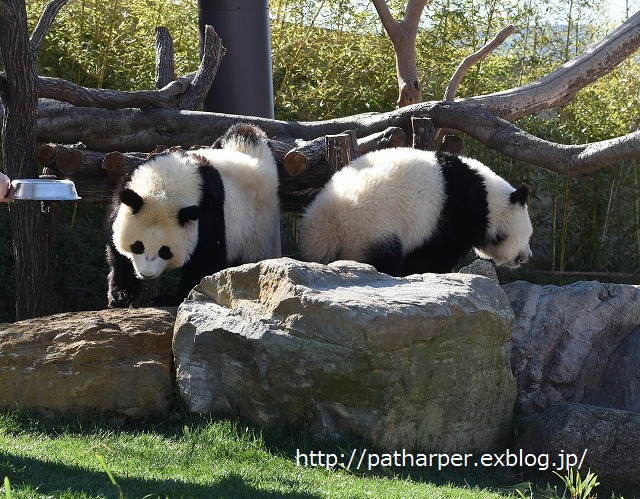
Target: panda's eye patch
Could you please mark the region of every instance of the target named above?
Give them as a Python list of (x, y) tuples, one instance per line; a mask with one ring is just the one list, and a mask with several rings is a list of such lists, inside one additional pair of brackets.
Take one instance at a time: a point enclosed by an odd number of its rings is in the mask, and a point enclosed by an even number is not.
[(164, 259), (165, 260), (170, 260), (173, 256), (173, 254), (168, 246), (162, 246), (160, 249), (158, 255), (159, 253), (160, 258)]
[(129, 246), (132, 253), (137, 254), (142, 254), (144, 251), (144, 245), (141, 241), (137, 241)]

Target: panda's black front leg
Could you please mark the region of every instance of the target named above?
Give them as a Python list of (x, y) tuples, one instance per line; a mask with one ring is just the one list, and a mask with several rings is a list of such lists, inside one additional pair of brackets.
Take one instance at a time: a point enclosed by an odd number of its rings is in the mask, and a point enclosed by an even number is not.
[(129, 307), (140, 294), (141, 290), (141, 282), (136, 275), (131, 261), (117, 251), (112, 243), (108, 243), (106, 251), (106, 255), (110, 270), (108, 278), (108, 306), (111, 308), (122, 308)]

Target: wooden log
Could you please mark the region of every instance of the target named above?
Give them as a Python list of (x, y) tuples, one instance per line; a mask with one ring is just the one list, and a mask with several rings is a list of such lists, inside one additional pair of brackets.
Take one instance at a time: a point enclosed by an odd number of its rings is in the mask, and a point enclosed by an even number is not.
[(399, 127), (390, 127), (385, 130), (362, 138), (357, 141), (359, 154), (364, 154), (371, 151), (380, 149), (406, 146), (406, 135), (403, 129)]
[(435, 150), (435, 130), (432, 118), (412, 116), (411, 120), (413, 133), (412, 147), (416, 149), (425, 150)]
[(275, 158), (277, 163), (283, 163), (286, 155), (294, 146), (285, 141), (270, 139), (269, 142), (270, 147)]
[(101, 168), (106, 174), (109, 179), (112, 186), (118, 185), (124, 176), (132, 172), (135, 168), (137, 166), (141, 164), (151, 157), (153, 153), (147, 155), (143, 153), (133, 154), (125, 154), (118, 151), (114, 151), (105, 155), (101, 163)]
[(309, 141), (299, 141), (298, 145), (287, 152), (283, 159), (283, 164), (285, 168), (291, 176), (296, 176), (301, 174), (307, 170), (310, 166), (325, 158), (326, 154), (326, 138), (323, 136)]
[(325, 137), (326, 141), (326, 157), (329, 168), (329, 177), (337, 171), (351, 162), (357, 155), (357, 141), (354, 131), (348, 131), (343, 133), (335, 135), (328, 135)]

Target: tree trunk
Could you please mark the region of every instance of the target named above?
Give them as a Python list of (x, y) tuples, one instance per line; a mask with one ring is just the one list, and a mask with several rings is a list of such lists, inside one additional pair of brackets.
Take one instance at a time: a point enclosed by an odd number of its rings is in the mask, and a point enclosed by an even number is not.
[[(6, 73), (6, 90), (1, 94), (4, 109), (2, 142), (4, 164), (7, 175), (13, 179), (36, 177), (36, 165), (35, 148), (36, 144), (37, 70), (35, 55), (29, 40), (25, 3), (21, 0), (4, 0), (0, 6), (0, 49)], [(52, 314), (52, 286), (49, 261), (51, 213), (43, 213), (40, 203), (19, 201), (11, 204), (10, 209), (15, 262), (16, 320)]]

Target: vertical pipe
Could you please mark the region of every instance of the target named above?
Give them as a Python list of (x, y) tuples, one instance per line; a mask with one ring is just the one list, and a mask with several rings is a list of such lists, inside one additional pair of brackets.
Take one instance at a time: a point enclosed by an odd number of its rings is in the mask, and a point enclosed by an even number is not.
[(209, 24), (215, 29), (227, 51), (223, 59), (210, 91), (204, 102), (204, 111), (270, 118), (274, 118), (273, 90), (268, 0), (198, 0), (199, 26), (202, 40), (204, 24)]

